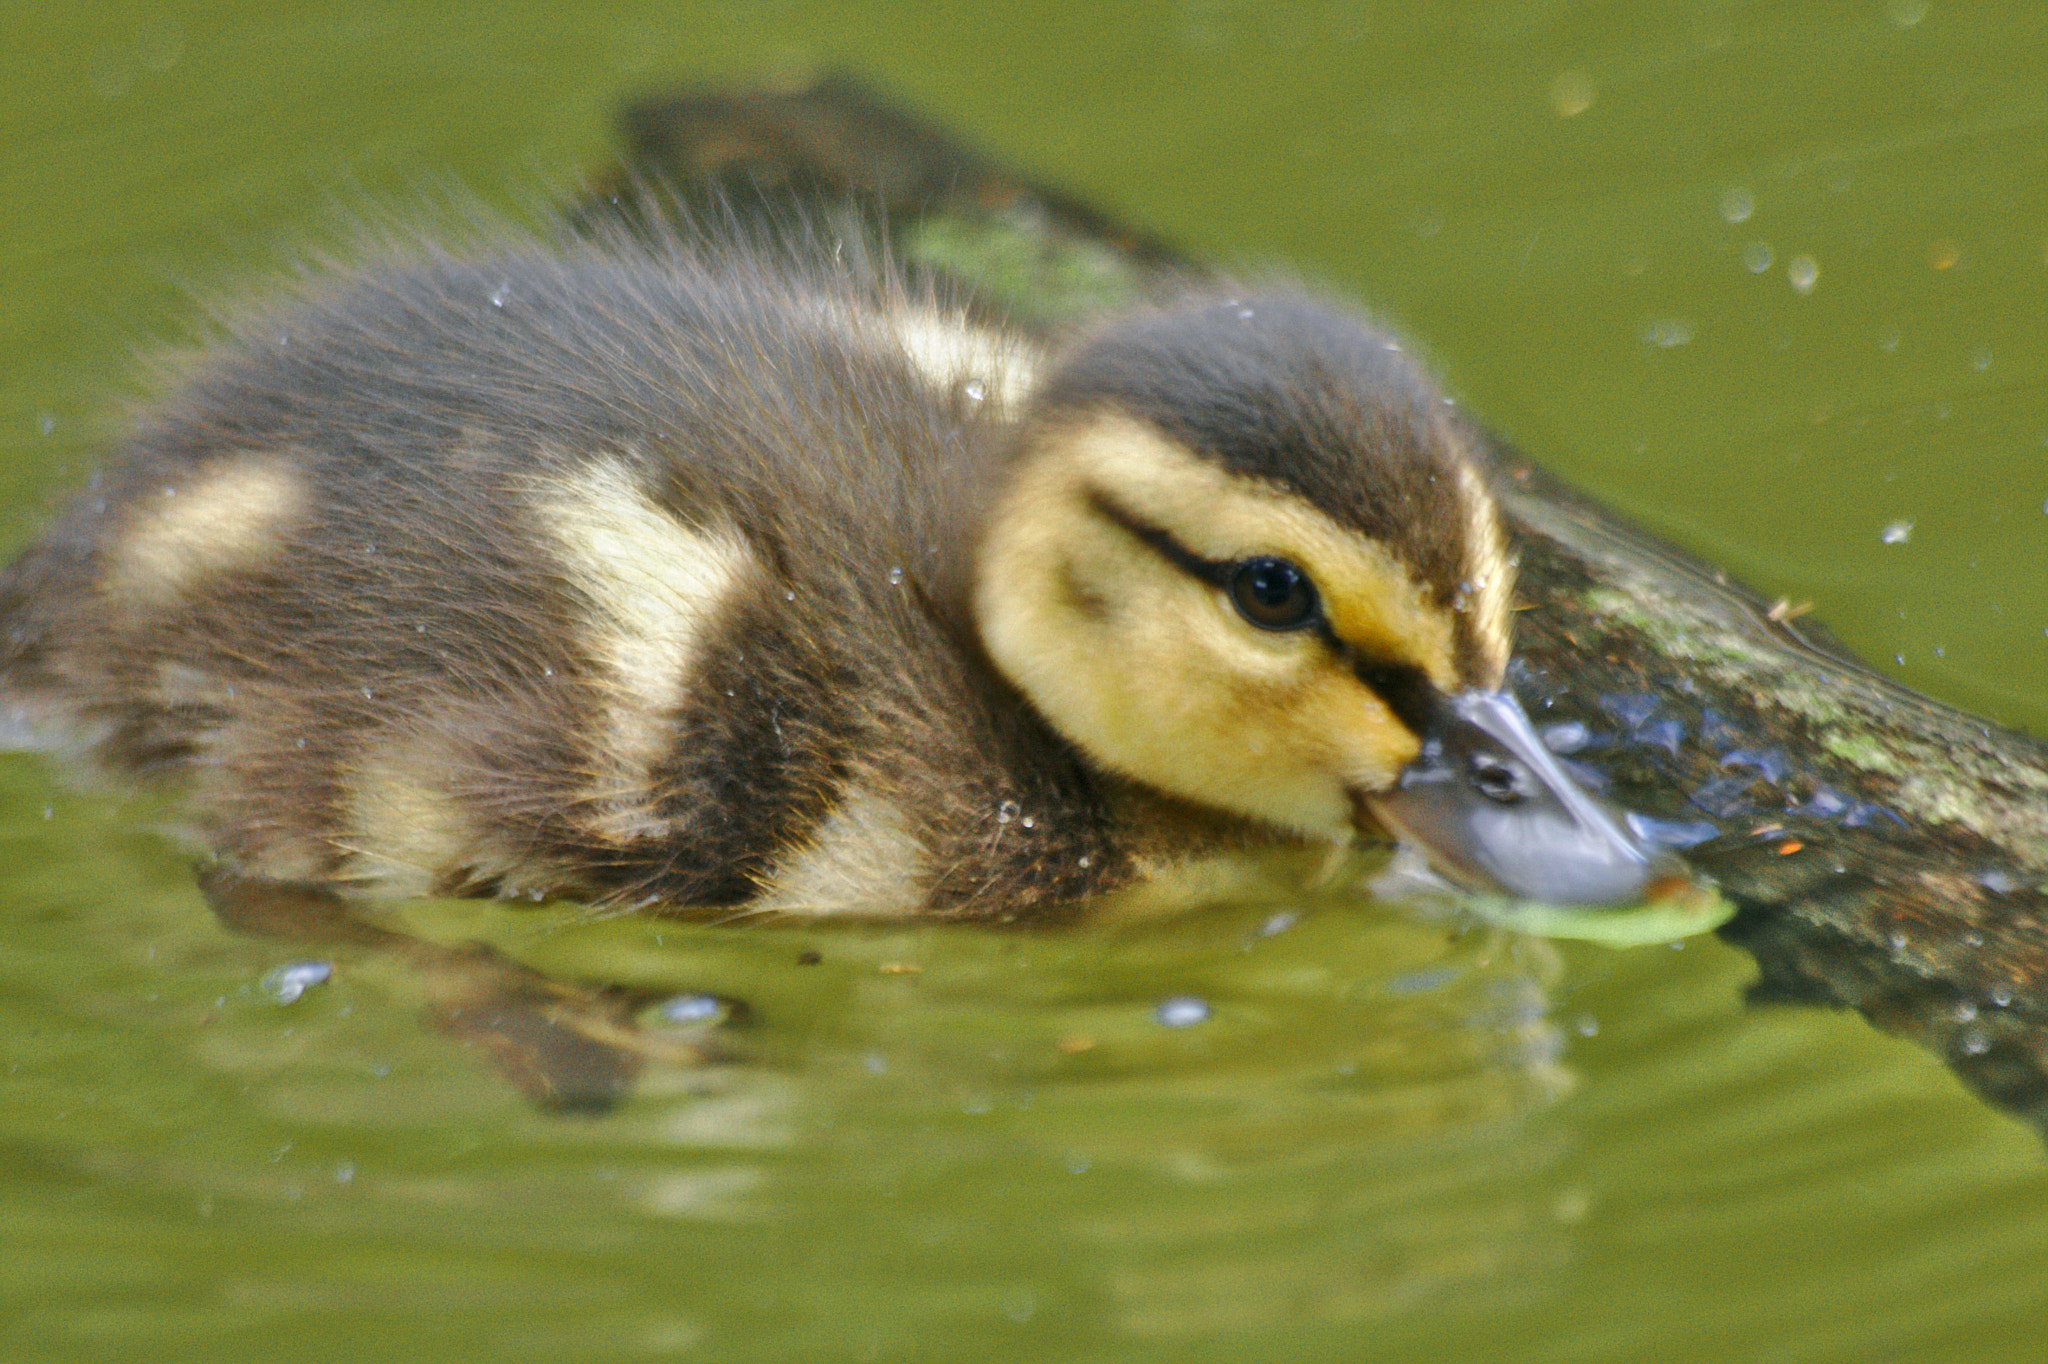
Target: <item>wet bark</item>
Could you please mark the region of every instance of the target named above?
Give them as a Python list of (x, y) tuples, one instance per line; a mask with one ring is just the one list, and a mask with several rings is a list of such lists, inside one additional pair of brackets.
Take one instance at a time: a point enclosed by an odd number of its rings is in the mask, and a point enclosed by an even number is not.
[[(1760, 972), (1751, 1000), (1854, 1008), (1875, 1025), (1932, 1050), (1980, 1095), (2048, 1132), (2048, 747), (1900, 688), (1860, 664), (1810, 620), (1796, 619), (1681, 551), (1652, 539), (1503, 449), (1507, 505), (1522, 549), (1517, 686), (1532, 713), (1620, 803), (1653, 817), (1740, 909), (1721, 934), (1755, 956)], [(970, 281), (1004, 316), (1055, 325), (1201, 270), (1161, 240), (1015, 174), (841, 77), (784, 89), (686, 90), (633, 102), (622, 115), (624, 158), (571, 213), (572, 223), (605, 213), (737, 213), (771, 231), (827, 216), (853, 223), (902, 259)]]

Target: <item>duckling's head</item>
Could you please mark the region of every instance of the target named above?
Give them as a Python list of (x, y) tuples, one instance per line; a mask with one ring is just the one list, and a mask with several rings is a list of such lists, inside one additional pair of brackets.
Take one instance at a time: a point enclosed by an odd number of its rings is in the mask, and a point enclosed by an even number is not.
[(1439, 870), (1469, 888), (1567, 904), (1631, 901), (1672, 869), (1560, 770), (1502, 685), (1511, 645), (1512, 558), (1485, 478), (1482, 439), (1396, 339), (1349, 312), (1298, 293), (1205, 299), (1135, 315), (1083, 341), (1059, 360), (1028, 401), (1008, 482), (993, 504), (976, 566), (975, 613), (989, 655), (1055, 726), (1103, 765), (1172, 795), (1318, 838), (1347, 839), (1359, 828), (1387, 828), (1421, 844)]

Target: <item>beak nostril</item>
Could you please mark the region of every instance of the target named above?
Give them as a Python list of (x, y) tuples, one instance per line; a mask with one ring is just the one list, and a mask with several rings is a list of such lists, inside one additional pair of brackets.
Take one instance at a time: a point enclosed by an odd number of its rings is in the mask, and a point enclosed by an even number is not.
[(1470, 770), (1471, 785), (1485, 798), (1497, 804), (1506, 805), (1520, 804), (1530, 795), (1528, 773), (1518, 765), (1490, 755), (1482, 755), (1473, 759)]

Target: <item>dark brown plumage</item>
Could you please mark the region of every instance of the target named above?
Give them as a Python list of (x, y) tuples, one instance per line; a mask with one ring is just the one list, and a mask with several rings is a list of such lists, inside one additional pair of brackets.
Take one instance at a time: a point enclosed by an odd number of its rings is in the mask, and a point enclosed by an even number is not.
[[(0, 682), (17, 720), (121, 776), (188, 788), (209, 840), (240, 873), (382, 893), (523, 894), (711, 913), (838, 912), (1034, 917), (1205, 863), (1348, 841), (1356, 796), (1384, 789), (1421, 750), (1439, 699), (1500, 684), (1508, 571), (1471, 434), (1393, 340), (1347, 312), (1285, 290), (1160, 304), (1054, 351), (981, 324), (931, 290), (840, 262), (821, 232), (806, 246), (588, 244), (439, 253), (354, 270), (240, 322), (142, 422), (94, 486), (0, 578)], [(1286, 565), (1315, 594), (1316, 631), (1255, 628), (1230, 605), (1230, 575), (1249, 563)], [(1108, 499), (1145, 529), (1090, 513), (1083, 492)], [(1377, 695), (1397, 672), (1414, 695)]]

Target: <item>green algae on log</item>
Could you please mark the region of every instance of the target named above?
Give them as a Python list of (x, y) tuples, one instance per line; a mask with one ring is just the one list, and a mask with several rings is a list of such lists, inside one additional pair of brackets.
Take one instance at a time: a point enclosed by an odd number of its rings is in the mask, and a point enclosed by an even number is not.
[[(1544, 474), (1516, 452), (1503, 450), (1504, 492), (1522, 553), (1517, 688), (1531, 712), (1623, 804), (1659, 821), (1740, 910), (1721, 935), (1754, 954), (1761, 972), (1752, 999), (1857, 1008), (1873, 1024), (1932, 1050), (1981, 1095), (2048, 1131), (2048, 747), (1902, 689), (1863, 666), (1809, 621), (1789, 619), (1721, 573), (1636, 530)], [(627, 158), (574, 213), (659, 211), (645, 187), (665, 185), (686, 205), (757, 216), (769, 227), (831, 215), (870, 225), (879, 245), (922, 267), (970, 280), (1005, 316), (1056, 325), (1202, 270), (1159, 239), (1025, 179), (841, 77), (791, 87), (683, 90), (631, 103), (622, 119)]]

